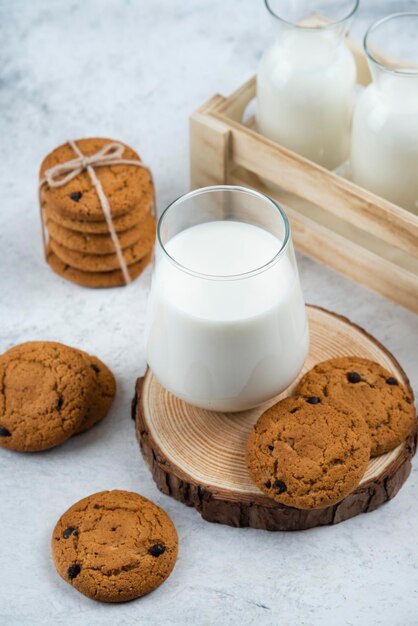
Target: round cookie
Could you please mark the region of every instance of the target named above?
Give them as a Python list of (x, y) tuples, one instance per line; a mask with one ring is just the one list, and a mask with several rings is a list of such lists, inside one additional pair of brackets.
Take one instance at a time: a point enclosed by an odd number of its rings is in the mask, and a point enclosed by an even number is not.
[(320, 397), (323, 401), (336, 407), (349, 407), (361, 413), (369, 427), (371, 440), (371, 456), (375, 457), (392, 450), (404, 441), (413, 431), (416, 426), (416, 414), (411, 393), (387, 370), (377, 363), (355, 356), (331, 359), (318, 364), (300, 380), (296, 393), (307, 397), (313, 395)]
[[(121, 270), (117, 270), (109, 272), (85, 272), (70, 266), (59, 259), (48, 246), (47, 255), (47, 261), (51, 268), (55, 273), (68, 280), (83, 287), (96, 288), (110, 288), (114, 287), (125, 286), (125, 280)], [(132, 280), (138, 277), (148, 265), (152, 259), (152, 251), (136, 263), (129, 266), (129, 273)]]
[(286, 398), (270, 408), (260, 417), (248, 439), (246, 459), (249, 471), (254, 481), (266, 495), (287, 506), (303, 509), (315, 509), (330, 506), (340, 501), (357, 487), (368, 465), (370, 450), (370, 440), (366, 423), (360, 415), (347, 410), (339, 410), (327, 404), (322, 403), (317, 396), (306, 399), (299, 396)]
[(89, 598), (106, 602), (124, 602), (140, 597), (152, 591), (165, 581), (174, 567), (178, 551), (178, 539), (176, 530), (171, 520), (163, 510), (149, 500), (133, 492), (114, 490), (93, 494), (77, 502), (62, 515), (54, 528), (51, 545), (54, 564), (60, 576)]
[[(119, 216), (129, 212), (133, 208), (153, 196), (153, 184), (150, 172), (144, 167), (127, 164), (96, 167), (95, 172), (109, 201), (112, 216)], [(51, 187), (47, 184), (43, 184), (40, 190), (41, 204), (57, 210), (63, 215), (75, 220), (98, 221), (103, 221), (103, 211), (96, 191), (85, 169), (80, 174), (61, 187)], [(39, 177), (42, 181), (47, 170), (59, 164), (78, 158), (69, 143), (65, 143), (48, 154), (41, 164)], [(115, 140), (103, 138), (88, 138), (77, 140), (76, 144), (85, 156), (90, 156)], [(124, 144), (123, 159), (140, 161), (138, 154), (131, 148)]]
[(83, 420), (77, 430), (75, 434), (82, 433), (89, 429), (104, 418), (107, 414), (111, 406), (116, 393), (116, 382), (113, 374), (107, 366), (98, 358), (90, 355), (82, 350), (77, 350), (93, 373), (94, 383), (92, 399), (91, 403)]
[[(89, 254), (106, 255), (115, 253), (115, 246), (109, 234), (103, 235), (82, 234), (63, 227), (51, 220), (47, 222), (47, 229), (52, 239), (58, 243), (71, 250)], [(141, 238), (143, 228), (140, 224), (128, 230), (118, 234), (119, 243), (122, 249), (126, 249), (134, 244)]]
[[(51, 250), (65, 263), (73, 267), (82, 271), (99, 272), (107, 272), (120, 269), (120, 265), (116, 253), (101, 255), (89, 254), (72, 250), (60, 244), (51, 237), (49, 243)], [(154, 244), (155, 238), (155, 220), (151, 215), (142, 223), (140, 238), (132, 245), (123, 250), (123, 255), (128, 266), (134, 264), (149, 253)]]
[(91, 402), (94, 383), (93, 371), (87, 367), (81, 355), (71, 348), (55, 342), (28, 342), (14, 347), (0, 356), (0, 376), (2, 383), (0, 394), (0, 446), (20, 451), (38, 451), (47, 449), (64, 442), (79, 428), (85, 417)]
[[(52, 221), (57, 224), (68, 229), (83, 233), (98, 234), (109, 234), (107, 222), (103, 219), (100, 221), (87, 221), (72, 219), (66, 217), (60, 214), (58, 210), (52, 209), (45, 205), (43, 211), (46, 223)], [(153, 199), (148, 200), (144, 199), (139, 205), (120, 217), (116, 217), (112, 220), (114, 228), (117, 233), (126, 231), (137, 225), (144, 220), (146, 216), (153, 213)]]

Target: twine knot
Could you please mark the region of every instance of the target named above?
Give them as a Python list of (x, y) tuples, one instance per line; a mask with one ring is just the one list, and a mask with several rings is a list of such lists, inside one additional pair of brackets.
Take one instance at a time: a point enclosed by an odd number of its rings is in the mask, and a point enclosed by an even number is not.
[(94, 154), (87, 156), (78, 152), (76, 144), (72, 141), (68, 141), (71, 147), (79, 156), (63, 163), (58, 164), (50, 168), (45, 171), (45, 179), (50, 187), (59, 187), (64, 186), (90, 167), (94, 168), (119, 164), (123, 158), (124, 146), (120, 143), (116, 142), (112, 142), (104, 146)]

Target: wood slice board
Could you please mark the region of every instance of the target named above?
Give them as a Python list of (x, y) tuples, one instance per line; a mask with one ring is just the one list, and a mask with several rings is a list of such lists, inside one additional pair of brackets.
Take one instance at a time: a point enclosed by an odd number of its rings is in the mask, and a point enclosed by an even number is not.
[[(300, 530), (322, 525), (335, 524), (363, 512), (373, 511), (386, 501), (394, 497), (409, 475), (417, 441), (417, 432), (394, 450), (370, 461), (365, 475), (358, 488), (338, 504), (323, 509), (306, 511), (284, 506), (268, 498), (253, 484), (246, 467), (244, 455), (247, 438), (252, 427), (264, 410), (280, 398), (291, 395), (297, 385), (298, 379), (282, 394), (262, 407), (238, 413), (212, 412), (192, 406), (177, 398), (160, 385), (149, 369), (144, 378), (138, 379), (132, 410), (136, 425), (137, 436), (144, 457), (160, 490), (189, 506), (195, 507), (205, 520), (240, 527), (250, 527), (269, 530)], [(376, 339), (344, 317), (315, 306), (308, 306), (310, 333), (310, 350), (301, 376), (318, 362), (337, 356), (356, 355), (379, 362), (390, 371), (410, 389), (408, 378), (397, 361)]]

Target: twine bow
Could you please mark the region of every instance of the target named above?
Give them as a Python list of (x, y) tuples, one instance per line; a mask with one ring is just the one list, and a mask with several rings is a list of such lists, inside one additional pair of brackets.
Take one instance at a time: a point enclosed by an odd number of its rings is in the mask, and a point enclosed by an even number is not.
[(90, 166), (92, 167), (109, 166), (117, 164), (122, 158), (124, 147), (119, 143), (114, 142), (106, 145), (92, 155), (86, 156), (82, 154), (75, 142), (69, 141), (70, 146), (79, 156), (73, 159), (55, 166), (45, 171), (45, 179), (50, 187), (59, 187), (67, 184)]
[[(113, 224), (110, 205), (101, 183), (96, 174), (95, 168), (116, 165), (125, 164), (145, 168), (151, 174), (149, 168), (138, 160), (124, 159), (123, 155), (125, 148), (121, 143), (112, 142), (104, 146), (95, 153), (89, 156), (85, 156), (74, 141), (68, 140), (69, 144), (77, 156), (76, 158), (60, 163), (45, 171), (44, 177), (40, 182), (40, 188), (45, 184), (52, 188), (64, 186), (83, 172), (86, 171), (96, 191), (109, 231), (124, 278), (126, 284), (130, 284), (131, 280), (126, 262), (124, 258), (118, 237)], [(43, 228), (43, 238), (45, 254), (47, 253), (47, 244), (45, 236), (45, 226), (43, 213), (41, 205), (41, 217)]]

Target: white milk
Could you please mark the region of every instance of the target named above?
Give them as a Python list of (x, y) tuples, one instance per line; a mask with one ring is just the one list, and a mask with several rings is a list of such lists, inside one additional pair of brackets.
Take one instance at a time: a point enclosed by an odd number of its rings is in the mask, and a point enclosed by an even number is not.
[(257, 125), (261, 133), (286, 147), (331, 170), (338, 168), (347, 160), (349, 152), (351, 118), (356, 78), (355, 63), (351, 53), (344, 44), (341, 35), (333, 31), (295, 28), (284, 32), (262, 58), (257, 75)]
[[(303, 365), (308, 350), (308, 332), (305, 309), (296, 266), (285, 252), (272, 267), (249, 278), (220, 280), (197, 277), (178, 269), (159, 249), (157, 258), (148, 311), (146, 350), (148, 364), (161, 384), (176, 395), (193, 404), (214, 410), (237, 411), (255, 406), (271, 398), (283, 390), (295, 379)], [(265, 230), (248, 224), (234, 221), (216, 221), (191, 227), (173, 237), (166, 246), (168, 253), (179, 263), (193, 271), (216, 276), (236, 275), (254, 270), (269, 262), (281, 247), (281, 242)]]
[(418, 214), (418, 78), (411, 76), (400, 77), (387, 72), (380, 75), (378, 83), (370, 85), (361, 95), (356, 106), (353, 123), (351, 157), (351, 166), (352, 178), (354, 182), (400, 206)]

